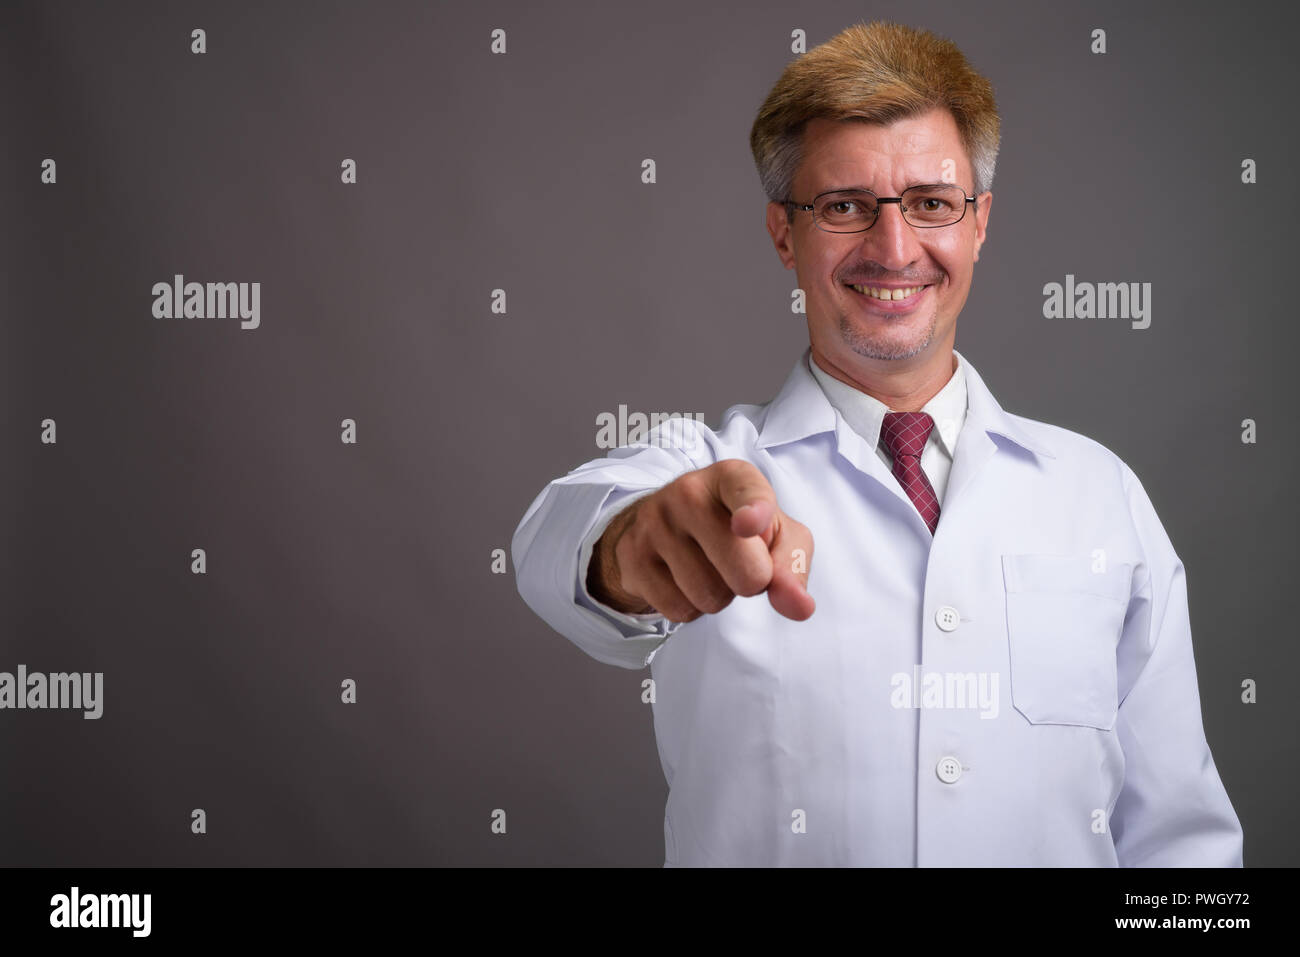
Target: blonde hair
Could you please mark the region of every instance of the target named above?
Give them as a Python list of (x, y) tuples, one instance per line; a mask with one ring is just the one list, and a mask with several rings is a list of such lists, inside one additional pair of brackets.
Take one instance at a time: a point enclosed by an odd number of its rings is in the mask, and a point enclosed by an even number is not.
[(750, 133), (750, 144), (763, 188), (770, 201), (788, 201), (801, 154), (805, 124), (815, 118), (886, 123), (941, 107), (952, 114), (973, 169), (975, 196), (991, 189), (1000, 137), (1000, 124), (991, 83), (972, 68), (955, 44), (930, 32), (888, 22), (857, 23), (789, 63), (760, 108)]

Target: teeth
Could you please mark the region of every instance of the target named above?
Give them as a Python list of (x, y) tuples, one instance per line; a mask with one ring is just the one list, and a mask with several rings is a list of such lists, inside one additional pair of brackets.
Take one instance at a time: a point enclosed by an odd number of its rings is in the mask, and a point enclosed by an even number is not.
[(905, 299), (917, 293), (926, 287), (922, 286), (899, 289), (887, 289), (857, 285), (851, 287), (861, 293), (877, 299), (893, 301)]

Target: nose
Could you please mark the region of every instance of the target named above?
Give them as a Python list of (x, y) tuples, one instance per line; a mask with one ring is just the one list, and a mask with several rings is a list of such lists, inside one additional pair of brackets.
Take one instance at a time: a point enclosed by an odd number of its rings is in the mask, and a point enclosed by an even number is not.
[(903, 217), (900, 203), (885, 203), (880, 205), (875, 223), (861, 235), (864, 246), (863, 254), (890, 271), (901, 271), (922, 257), (923, 251), (916, 231)]

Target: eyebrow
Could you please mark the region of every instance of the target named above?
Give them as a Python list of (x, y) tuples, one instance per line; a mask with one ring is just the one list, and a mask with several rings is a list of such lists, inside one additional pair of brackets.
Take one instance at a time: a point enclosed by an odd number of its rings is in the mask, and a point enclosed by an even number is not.
[[(820, 196), (834, 192), (863, 191), (870, 192), (878, 196), (879, 194), (867, 187), (859, 185), (844, 187), (836, 187), (818, 192), (815, 196)], [(932, 182), (927, 181), (909, 184), (904, 190), (922, 186), (954, 186), (963, 189), (963, 195), (965, 195), (964, 187), (956, 183), (952, 183)]]

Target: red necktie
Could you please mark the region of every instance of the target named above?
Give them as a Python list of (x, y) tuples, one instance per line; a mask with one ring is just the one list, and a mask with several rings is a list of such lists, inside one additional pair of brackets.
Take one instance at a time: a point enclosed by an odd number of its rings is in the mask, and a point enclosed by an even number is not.
[(934, 424), (932, 417), (925, 412), (888, 412), (884, 417), (880, 436), (893, 457), (893, 472), (933, 534), (937, 526), (940, 510), (936, 495), (920, 464), (920, 455)]

